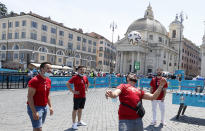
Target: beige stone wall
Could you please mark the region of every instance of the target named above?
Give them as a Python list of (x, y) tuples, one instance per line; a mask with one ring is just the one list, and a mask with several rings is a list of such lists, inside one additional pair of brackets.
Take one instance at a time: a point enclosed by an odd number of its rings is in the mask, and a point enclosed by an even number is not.
[[(89, 36), (85, 34), (58, 24), (53, 24), (55, 23), (45, 20), (44, 20), (38, 17), (35, 17), (32, 15), (27, 14), (27, 15), (18, 16), (14, 17), (10, 17), (1, 19), (0, 24), (0, 45), (4, 44), (5, 45), (7, 46), (7, 41), (8, 43), (8, 51), (9, 49), (12, 53), (12, 47), (15, 43), (16, 44), (20, 47), (19, 52), (24, 52), (24, 53), (28, 52), (30, 55), (35, 54), (37, 59), (32, 61), (33, 62), (38, 62), (36, 63), (44, 62), (40, 59), (42, 55), (43, 56), (45, 57), (45, 61), (50, 61), (51, 57), (54, 56), (57, 58), (55, 62), (51, 62), (54, 64), (61, 65), (66, 65), (66, 60), (69, 58), (74, 58), (74, 59), (68, 59), (70, 60), (74, 60), (75, 62), (75, 56), (77, 53), (81, 56), (87, 56), (86, 58), (86, 62), (91, 62), (95, 65), (91, 68), (94, 69), (96, 68), (96, 53), (93, 53), (93, 48), (97, 48), (97, 47), (93, 45), (93, 41), (97, 43), (97, 39)], [(5, 40), (2, 40), (2, 35), (3, 33), (8, 34), (8, 32), (12, 32), (12, 39), (7, 39), (7, 35)], [(37, 33), (37, 40), (30, 39), (30, 35), (32, 31)], [(44, 47), (48, 49), (48, 52), (41, 53), (39, 50), (40, 47)], [(62, 56), (55, 56), (55, 53), (59, 50), (60, 50), (65, 54)], [(73, 50), (69, 50), (68, 47), (68, 42), (74, 43), (73, 44)], [(31, 22), (33, 21), (37, 23), (37, 28), (35, 28), (31, 27)], [(55, 38), (56, 40), (56, 45), (50, 43), (50, 38)], [(41, 40), (41, 36), (46, 36), (47, 38), (47, 42), (42, 42)], [(26, 38), (21, 38), (21, 32), (26, 32)], [(51, 33), (51, 28), (55, 28), (57, 33), (58, 34), (55, 34)], [(10, 22), (14, 23), (12, 28), (8, 28), (8, 23)], [(47, 27), (47, 31), (43, 31), (42, 29), (42, 25), (46, 25)], [(15, 39), (15, 32), (19, 32), (19, 39)], [(82, 44), (86, 45), (86, 51), (82, 51)], [(64, 36), (59, 36), (59, 31), (63, 31), (64, 32)], [(19, 20), (19, 27), (15, 27), (15, 22)], [(81, 36), (81, 42), (77, 42), (77, 36)], [(77, 51), (77, 44), (81, 44), (81, 49)], [(62, 46), (58, 44), (60, 39), (64, 42)], [(26, 22), (26, 26), (22, 26), (22, 21), (25, 20)], [(6, 28), (4, 29), (3, 30), (2, 23), (6, 23)], [(69, 39), (69, 34), (73, 34), (73, 39)], [(79, 65), (82, 64), (82, 58), (79, 58)], [(82, 41), (84, 37), (88, 41), (84, 43)], [(58, 58), (62, 58), (62, 62), (58, 62)], [(88, 47), (90, 47), (92, 52), (88, 52)], [(87, 43), (90, 39), (92, 42), (91, 44)], [(86, 63), (86, 66), (91, 66), (91, 64)], [(26, 61), (24, 56), (24, 62)], [(87, 57), (90, 56), (91, 58)], [(74, 66), (76, 66), (75, 63)], [(11, 61), (13, 60), (12, 58)]]

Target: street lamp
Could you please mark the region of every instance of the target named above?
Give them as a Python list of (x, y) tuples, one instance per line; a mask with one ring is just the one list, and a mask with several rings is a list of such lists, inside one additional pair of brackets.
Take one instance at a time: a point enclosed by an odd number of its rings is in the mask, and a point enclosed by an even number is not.
[[(114, 21), (110, 24), (110, 28), (112, 31), (112, 46), (110, 47), (114, 47), (113, 42), (113, 37), (115, 29), (117, 29), (117, 25)], [(113, 52), (113, 48), (111, 48), (111, 57), (108, 57), (111, 59), (110, 66), (110, 71), (111, 73), (111, 69), (112, 67), (113, 68), (112, 63), (113, 65), (112, 61), (113, 59), (112, 55), (113, 57), (112, 50)], [(112, 70), (113, 70), (113, 69), (112, 69)]]
[[(178, 65), (178, 71), (180, 69), (180, 65), (181, 55), (181, 49), (182, 35), (182, 30), (183, 26), (184, 16), (183, 11), (181, 11), (179, 16), (180, 20), (179, 18), (180, 26), (180, 36), (179, 40), (180, 38), (179, 45), (179, 52)], [(187, 15), (186, 18), (187, 20)]]
[(117, 25), (114, 21), (110, 24), (110, 28), (112, 31), (112, 45), (113, 43), (113, 37), (115, 29), (117, 29)]

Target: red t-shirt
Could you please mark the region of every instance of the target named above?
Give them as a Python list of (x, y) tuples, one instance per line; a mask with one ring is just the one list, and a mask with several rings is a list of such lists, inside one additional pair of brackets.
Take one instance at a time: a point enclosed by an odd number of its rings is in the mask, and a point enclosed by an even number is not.
[[(30, 88), (35, 88), (36, 90), (36, 92), (34, 96), (33, 95), (34, 105), (37, 106), (46, 106), (48, 102), (49, 90), (50, 92), (51, 84), (51, 80), (48, 78), (44, 79), (40, 74), (36, 76), (29, 81), (28, 86)], [(27, 104), (29, 104), (28, 101)]]
[(88, 80), (86, 76), (81, 77), (80, 75), (76, 75), (74, 76), (68, 81), (70, 84), (74, 84), (74, 89), (75, 91), (79, 91), (79, 94), (74, 94), (74, 98), (85, 98), (86, 97), (85, 88), (85, 84), (88, 84)]
[[(155, 77), (153, 78), (152, 79), (150, 83), (150, 86), (153, 87), (152, 94), (157, 90), (156, 85), (156, 78), (157, 78), (157, 87), (159, 87), (160, 81), (162, 78), (160, 78)], [(156, 100), (162, 100), (163, 96), (164, 96), (164, 92), (162, 90), (160, 94)], [(167, 88), (168, 86), (168, 84), (166, 83), (163, 88)]]
[[(140, 91), (141, 90), (134, 87), (129, 84), (122, 84), (120, 85), (116, 88), (121, 90), (121, 95), (120, 93), (119, 98), (120, 102), (127, 104), (135, 108), (138, 102), (140, 101), (144, 94), (144, 90)], [(120, 104), (118, 113), (119, 117), (119, 120), (131, 120), (139, 118), (139, 115), (136, 113), (137, 112), (124, 105)]]

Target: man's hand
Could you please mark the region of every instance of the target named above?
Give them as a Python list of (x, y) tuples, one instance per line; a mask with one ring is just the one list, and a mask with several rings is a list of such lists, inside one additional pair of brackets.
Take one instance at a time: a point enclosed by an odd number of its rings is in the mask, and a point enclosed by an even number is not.
[(52, 108), (52, 107), (49, 108), (50, 112), (50, 115), (53, 115), (53, 111), (54, 112)]
[(79, 94), (79, 91), (72, 90), (70, 91), (74, 94)]
[(105, 94), (106, 98), (107, 99), (109, 98), (107, 97), (112, 97), (112, 91), (111, 90), (107, 90)]
[(163, 99), (162, 97), (161, 102), (164, 102), (164, 98)]
[(163, 86), (167, 83), (166, 79), (162, 78), (160, 81), (160, 85), (159, 86), (165, 87)]
[(33, 113), (32, 113), (34, 121), (35, 120), (39, 120), (39, 113), (37, 112)]

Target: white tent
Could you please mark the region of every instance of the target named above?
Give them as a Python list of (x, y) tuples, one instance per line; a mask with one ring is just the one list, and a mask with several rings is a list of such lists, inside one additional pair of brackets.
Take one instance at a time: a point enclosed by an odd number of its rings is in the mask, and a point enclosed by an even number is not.
[[(66, 66), (55, 65), (51, 65), (52, 69), (56, 69), (67, 70), (73, 70), (73, 68)], [(40, 64), (38, 63), (30, 63), (30, 66), (37, 67), (35, 68), (40, 68)]]

